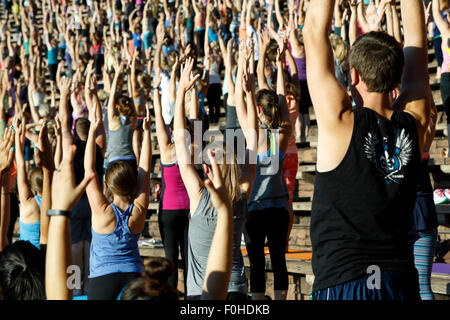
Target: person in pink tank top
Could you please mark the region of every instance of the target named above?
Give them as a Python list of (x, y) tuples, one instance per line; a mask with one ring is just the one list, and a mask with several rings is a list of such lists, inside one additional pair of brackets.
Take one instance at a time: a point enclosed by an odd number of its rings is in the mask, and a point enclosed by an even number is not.
[[(158, 214), (158, 221), (166, 258), (172, 262), (174, 266), (178, 266), (178, 257), (180, 252), (183, 264), (184, 274), (184, 283), (186, 287), (187, 270), (186, 266), (188, 246), (188, 237), (189, 215), (190, 203), (186, 188), (181, 177), (179, 168), (175, 152), (175, 148), (165, 124), (162, 114), (161, 99), (159, 89), (161, 78), (161, 74), (157, 72), (154, 82), (154, 105), (156, 130), (161, 160), (161, 176), (162, 188)], [(169, 284), (176, 289), (178, 281), (178, 273), (174, 272), (169, 278)]]

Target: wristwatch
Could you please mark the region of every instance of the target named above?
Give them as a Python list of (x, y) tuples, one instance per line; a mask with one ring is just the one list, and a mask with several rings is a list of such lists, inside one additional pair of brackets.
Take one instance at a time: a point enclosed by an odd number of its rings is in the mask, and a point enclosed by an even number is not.
[(70, 220), (71, 216), (71, 211), (55, 210), (50, 209), (52, 210), (47, 210), (47, 216), (60, 216), (60, 215), (68, 217)]

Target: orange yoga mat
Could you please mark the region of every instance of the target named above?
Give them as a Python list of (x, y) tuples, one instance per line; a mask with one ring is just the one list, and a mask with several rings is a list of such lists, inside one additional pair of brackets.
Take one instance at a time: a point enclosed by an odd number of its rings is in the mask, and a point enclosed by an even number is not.
[[(312, 258), (312, 253), (311, 251), (295, 250), (289, 249), (289, 250), (286, 254), (286, 258), (289, 259), (309, 260), (313, 259)], [(265, 247), (264, 249), (265, 255), (269, 255), (269, 251), (268, 247)], [(247, 255), (247, 249), (241, 249), (243, 255)]]

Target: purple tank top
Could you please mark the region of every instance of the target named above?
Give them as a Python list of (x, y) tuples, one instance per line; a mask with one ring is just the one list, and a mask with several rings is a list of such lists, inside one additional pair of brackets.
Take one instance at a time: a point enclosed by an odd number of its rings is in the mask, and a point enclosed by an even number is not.
[(307, 80), (306, 73), (306, 58), (298, 58), (294, 57), (294, 60), (296, 64), (298, 72), (299, 80), (301, 81), (305, 81)]
[(190, 203), (186, 188), (181, 177), (180, 171), (177, 163), (171, 164), (165, 164), (161, 163), (162, 179), (161, 210), (190, 210)]

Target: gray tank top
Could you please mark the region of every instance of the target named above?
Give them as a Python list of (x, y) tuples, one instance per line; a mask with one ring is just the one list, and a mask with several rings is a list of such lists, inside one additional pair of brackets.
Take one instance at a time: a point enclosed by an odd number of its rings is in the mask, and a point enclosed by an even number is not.
[[(248, 204), (248, 211), (254, 211), (272, 208), (284, 208), (289, 211), (289, 195), (283, 173), (283, 168), (285, 157), (284, 153), (276, 147), (276, 151), (271, 154), (269, 149), (267, 152), (258, 155), (255, 181), (253, 186), (252, 191)], [(278, 134), (277, 132), (275, 143), (278, 147)]]
[[(204, 187), (197, 209), (190, 219), (189, 226), (188, 257), (187, 290), (187, 295), (192, 296), (201, 295), (205, 276), (208, 257), (216, 225), (217, 217), (217, 213), (210, 201), (210, 192)], [(248, 291), (244, 265), (241, 249), (241, 243), (242, 235), (248, 215), (247, 204), (247, 200), (245, 195), (242, 191), (241, 199), (234, 204), (233, 209), (233, 253), (231, 274), (228, 288), (228, 292), (238, 292), (247, 293)]]
[(130, 125), (130, 121), (129, 117), (120, 116), (120, 128), (117, 130), (109, 130), (109, 137), (107, 147), (107, 151), (106, 155), (109, 163), (116, 160), (127, 160), (136, 158), (133, 151), (132, 144), (133, 131)]

